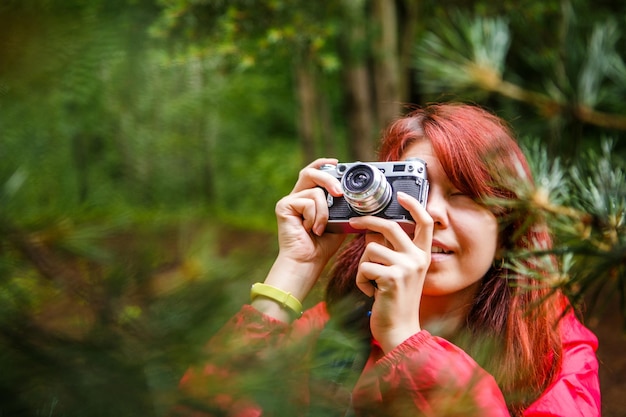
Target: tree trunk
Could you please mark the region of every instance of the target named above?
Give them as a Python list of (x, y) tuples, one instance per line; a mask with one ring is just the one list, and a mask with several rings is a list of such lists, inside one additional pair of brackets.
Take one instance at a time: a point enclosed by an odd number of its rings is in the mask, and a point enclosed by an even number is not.
[(401, 107), (400, 90), (400, 66), (398, 36), (398, 22), (396, 2), (387, 0), (373, 0), (372, 18), (375, 29), (374, 41), (372, 47), (374, 62), (374, 83), (376, 91), (376, 104), (379, 126), (386, 126), (390, 121), (399, 116)]
[(324, 155), (326, 157), (339, 157), (335, 133), (333, 128), (333, 124), (331, 108), (328, 97), (327, 95), (322, 93), (319, 98), (320, 132)]
[(316, 111), (316, 101), (315, 78), (312, 65), (305, 58), (297, 60), (295, 71), (297, 97), (299, 105), (298, 119), (299, 135), (304, 159), (307, 163), (315, 159), (316, 155), (315, 137)]
[(400, 29), (399, 52), (399, 90), (398, 94), (400, 103), (409, 104), (418, 104), (422, 101), (419, 98), (419, 92), (417, 88), (417, 83), (416, 72), (412, 67), (413, 50), (414, 50), (417, 38), (420, 10), (420, 2), (413, 0), (404, 0), (402, 3), (402, 9), (398, 12)]
[(371, 75), (367, 62), (369, 49), (367, 31), (367, 20), (363, 8), (347, 0), (344, 4), (346, 15), (344, 30), (340, 40), (340, 51), (344, 65), (343, 74), (347, 123), (348, 129), (348, 143), (350, 159), (365, 161), (372, 160), (374, 153), (374, 133), (377, 128), (375, 121), (375, 114), (373, 110), (373, 101), (371, 87)]
[(347, 103), (347, 112), (349, 135), (348, 141), (349, 145), (350, 158), (355, 160), (366, 161), (372, 160), (374, 156), (374, 143), (372, 139), (374, 128), (374, 121), (372, 109), (372, 100), (369, 87), (369, 71), (365, 65), (356, 65), (346, 69), (345, 74), (345, 87)]

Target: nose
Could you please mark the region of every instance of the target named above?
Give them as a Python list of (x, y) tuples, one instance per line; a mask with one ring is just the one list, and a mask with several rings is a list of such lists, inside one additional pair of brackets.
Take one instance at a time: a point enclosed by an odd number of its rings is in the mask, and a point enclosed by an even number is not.
[(434, 222), (435, 228), (447, 228), (449, 223), (447, 201), (445, 197), (440, 193), (435, 190), (431, 190), (429, 194), (426, 209), (430, 215)]

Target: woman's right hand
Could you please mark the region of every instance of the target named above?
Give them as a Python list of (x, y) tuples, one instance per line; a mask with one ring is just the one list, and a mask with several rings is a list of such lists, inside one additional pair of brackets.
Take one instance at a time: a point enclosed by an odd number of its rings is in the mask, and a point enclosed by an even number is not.
[(345, 238), (345, 235), (324, 233), (329, 215), (325, 189), (332, 195), (337, 197), (343, 194), (339, 180), (318, 168), (326, 164), (336, 165), (338, 161), (334, 159), (322, 158), (311, 163), (301, 170), (297, 181), (291, 193), (277, 202), (275, 211), (277, 218), (278, 228), (279, 254), (266, 279), (265, 283), (289, 292), (301, 301), (305, 298), (321, 274), (328, 261), (337, 250)]
[(318, 159), (301, 170), (297, 181), (291, 193), (279, 201), (276, 206), (276, 213), (278, 224), (278, 233), (280, 253), (300, 262), (317, 262), (327, 260), (336, 250), (339, 239), (336, 234), (324, 234), (329, 215), (328, 206), (324, 189), (334, 196), (339, 196), (343, 194), (339, 180), (318, 168), (326, 164), (337, 165), (337, 159)]

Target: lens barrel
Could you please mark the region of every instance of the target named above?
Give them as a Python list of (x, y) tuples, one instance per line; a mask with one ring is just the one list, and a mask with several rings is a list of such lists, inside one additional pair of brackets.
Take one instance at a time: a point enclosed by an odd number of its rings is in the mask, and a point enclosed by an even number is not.
[(391, 201), (392, 193), (392, 188), (385, 176), (377, 167), (367, 164), (361, 163), (357, 163), (346, 170), (342, 178), (342, 186), (345, 199), (353, 210), (359, 214), (366, 215), (371, 215), (376, 214), (383, 210)]

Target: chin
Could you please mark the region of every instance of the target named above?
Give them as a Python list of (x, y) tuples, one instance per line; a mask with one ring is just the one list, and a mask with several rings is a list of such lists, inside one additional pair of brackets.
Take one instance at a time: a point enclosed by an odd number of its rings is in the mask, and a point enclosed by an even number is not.
[(435, 277), (431, 278), (428, 274), (423, 289), (422, 294), (423, 296), (438, 297), (447, 296), (457, 294), (463, 292), (464, 294), (466, 290), (475, 288), (480, 280), (475, 282), (461, 283), (463, 284), (447, 282), (450, 285), (446, 285), (445, 281), (441, 280), (437, 281)]

